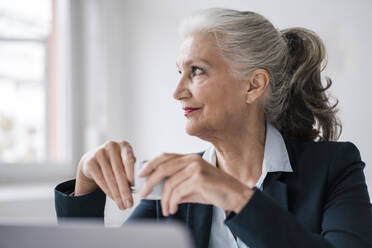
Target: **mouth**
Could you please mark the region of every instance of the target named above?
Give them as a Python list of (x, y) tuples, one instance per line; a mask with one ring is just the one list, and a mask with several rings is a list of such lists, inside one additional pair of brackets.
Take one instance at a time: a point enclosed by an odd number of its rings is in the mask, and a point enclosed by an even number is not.
[(202, 108), (200, 108), (186, 107), (182, 109), (185, 111), (184, 115), (186, 116), (190, 115), (193, 111), (194, 112), (198, 110)]

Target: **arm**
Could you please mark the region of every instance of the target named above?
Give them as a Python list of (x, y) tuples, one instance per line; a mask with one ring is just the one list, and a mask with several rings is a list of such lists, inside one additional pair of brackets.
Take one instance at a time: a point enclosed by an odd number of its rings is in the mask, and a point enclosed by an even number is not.
[[(75, 186), (75, 180), (71, 180), (62, 183), (56, 186), (55, 191), (55, 207), (58, 221), (60, 221), (64, 218), (71, 218), (75, 217), (82, 218), (86, 217), (95, 218), (100, 218), (103, 223), (105, 203), (106, 201), (106, 196), (102, 190), (98, 189), (90, 193), (80, 196), (70, 196), (71, 193), (74, 192)], [(125, 222), (124, 224), (128, 223), (135, 220), (142, 219), (156, 219), (156, 201), (143, 199), (140, 202), (140, 203)]]
[(329, 167), (328, 190), (326, 195), (322, 223), (322, 230), (321, 234), (312, 233), (303, 227), (301, 223), (290, 213), (279, 206), (270, 198), (262, 192), (255, 188), (253, 196), (238, 214), (232, 214), (225, 220), (225, 224), (241, 239), (248, 245), (252, 247), (313, 247), (336, 248), (346, 247), (363, 248), (372, 247), (372, 214), (370, 202), (363, 172), (364, 164), (360, 159), (360, 155), (358, 149), (350, 143), (344, 143), (339, 151), (335, 156), (335, 162)]

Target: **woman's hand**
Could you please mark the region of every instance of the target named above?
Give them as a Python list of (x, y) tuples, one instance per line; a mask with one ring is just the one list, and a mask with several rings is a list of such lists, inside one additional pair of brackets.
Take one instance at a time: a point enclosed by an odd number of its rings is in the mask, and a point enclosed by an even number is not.
[(164, 184), (161, 201), (162, 210), (164, 216), (176, 213), (178, 208), (178, 204), (186, 202), (193, 202), (205, 204), (211, 204), (221, 208), (227, 211), (232, 211), (239, 213), (249, 200), (253, 194), (253, 190), (232, 176), (208, 163), (198, 154), (189, 154), (185, 155), (179, 154), (169, 154), (165, 153), (155, 158), (148, 163), (138, 175), (140, 177), (148, 176), (148, 177), (141, 191), (140, 197), (145, 197), (151, 192), (153, 187), (164, 178), (168, 177)]
[(105, 194), (115, 201), (119, 208), (123, 210), (132, 207), (133, 203), (132, 193), (130, 187), (134, 185), (134, 164), (136, 160), (131, 145), (125, 141), (117, 142), (109, 141), (98, 148), (83, 155), (79, 163), (75, 188), (75, 196), (77, 196), (89, 193), (95, 190), (99, 187), (103, 190)]

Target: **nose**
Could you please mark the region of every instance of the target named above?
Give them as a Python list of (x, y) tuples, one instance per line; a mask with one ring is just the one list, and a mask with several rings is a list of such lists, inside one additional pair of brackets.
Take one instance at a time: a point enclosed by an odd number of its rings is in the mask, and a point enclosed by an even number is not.
[(182, 99), (190, 97), (192, 95), (190, 91), (187, 86), (187, 80), (182, 77), (181, 78), (176, 88), (176, 89), (173, 94), (173, 98), (177, 100), (182, 100)]

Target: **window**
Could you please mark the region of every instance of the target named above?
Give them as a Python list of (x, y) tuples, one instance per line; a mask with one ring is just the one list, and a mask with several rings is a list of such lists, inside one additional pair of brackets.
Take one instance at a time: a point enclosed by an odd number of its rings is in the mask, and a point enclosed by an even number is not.
[(16, 167), (22, 164), (43, 165), (66, 164), (71, 157), (67, 149), (69, 140), (68, 123), (67, 92), (68, 84), (67, 76), (63, 76), (61, 80), (57, 78), (58, 71), (67, 72), (57, 66), (62, 67), (66, 64), (58, 56), (62, 53), (65, 60), (67, 51), (62, 52), (57, 50), (66, 46), (60, 45), (67, 39), (62, 35), (58, 36), (60, 30), (66, 31), (65, 26), (69, 21), (60, 19), (66, 18), (66, 5), (69, 1), (43, 0), (1, 0), (0, 5), (0, 136), (0, 170), (6, 165)]

